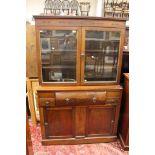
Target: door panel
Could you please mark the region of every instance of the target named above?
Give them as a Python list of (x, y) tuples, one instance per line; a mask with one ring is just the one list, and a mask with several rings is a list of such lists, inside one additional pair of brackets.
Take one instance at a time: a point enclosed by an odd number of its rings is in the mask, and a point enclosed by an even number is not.
[(82, 84), (88, 85), (90, 84), (111, 83), (116, 83), (118, 79), (118, 67), (119, 63), (118, 61), (119, 55), (121, 48), (120, 49), (121, 43), (121, 31), (120, 29), (116, 30), (117, 29), (96, 28), (96, 29), (89, 27), (91, 28), (83, 28), (82, 31), (82, 47), (81, 60), (82, 64), (81, 71), (81, 80)]
[(44, 28), (38, 29), (38, 33), (39, 39), (38, 41), (40, 46), (38, 50), (40, 50), (40, 54), (39, 56), (41, 61), (40, 68), (41, 68), (39, 72), (41, 75), (41, 82), (45, 84), (61, 84), (65, 85), (71, 84), (76, 85), (74, 84), (79, 84), (80, 76), (80, 62), (79, 58), (80, 48), (81, 42), (80, 44), (81, 33), (81, 29), (76, 27), (70, 27), (66, 28), (60, 27), (50, 27)]
[(64, 108), (62, 107), (60, 108), (46, 108), (45, 117), (45, 123), (46, 137), (49, 138), (64, 138), (73, 137), (74, 135), (74, 111), (72, 107), (68, 107)]
[(114, 125), (114, 120), (115, 108), (113, 107), (102, 107), (104, 106), (99, 107), (91, 106), (92, 107), (88, 107), (87, 112), (87, 135), (89, 136), (104, 135), (108, 135), (112, 134), (112, 132)]

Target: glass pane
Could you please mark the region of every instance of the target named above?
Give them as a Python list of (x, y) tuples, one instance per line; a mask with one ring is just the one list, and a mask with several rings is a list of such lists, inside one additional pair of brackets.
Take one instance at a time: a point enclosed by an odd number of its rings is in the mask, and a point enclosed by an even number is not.
[(40, 36), (41, 52), (42, 72), (42, 76), (43, 82), (75, 82), (76, 80), (76, 61), (77, 41), (77, 31), (73, 30), (43, 30), (45, 31), (40, 31)]
[(86, 31), (85, 46), (85, 74), (84, 78), (85, 82), (88, 81), (116, 81), (117, 71), (118, 56), (119, 50), (120, 36), (120, 32), (113, 32), (93, 31)]

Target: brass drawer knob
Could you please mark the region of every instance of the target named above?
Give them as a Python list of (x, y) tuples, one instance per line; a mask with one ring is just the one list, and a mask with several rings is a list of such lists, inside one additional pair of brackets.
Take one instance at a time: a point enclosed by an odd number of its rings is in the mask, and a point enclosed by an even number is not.
[(46, 122), (43, 124), (46, 126), (48, 126), (48, 123)]
[(65, 100), (67, 104), (69, 103), (70, 99), (68, 98), (65, 99)]
[(108, 101), (113, 103), (117, 101), (114, 99), (109, 99)]
[(45, 106), (48, 106), (49, 105), (49, 101), (46, 101), (45, 104)]
[(112, 120), (111, 123), (114, 123), (114, 120)]
[(96, 97), (95, 96), (92, 98), (94, 104), (95, 102), (96, 104)]

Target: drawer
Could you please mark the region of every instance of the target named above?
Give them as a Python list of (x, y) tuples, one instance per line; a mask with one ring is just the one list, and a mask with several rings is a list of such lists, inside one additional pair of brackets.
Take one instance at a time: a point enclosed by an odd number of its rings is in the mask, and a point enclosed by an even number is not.
[(39, 106), (47, 106), (45, 107), (51, 106), (55, 106), (55, 98), (41, 98), (39, 99), (40, 103), (39, 101)]
[(86, 91), (88, 92), (82, 91), (75, 91), (73, 92), (56, 92), (56, 105), (77, 105), (94, 104), (104, 104), (106, 99), (106, 91), (100, 92), (92, 92), (92, 91), (90, 92)]
[(41, 98), (55, 98), (55, 93), (53, 92), (48, 91), (46, 92), (38, 92), (38, 96)]
[(122, 92), (123, 91), (110, 91), (108, 92), (107, 93), (107, 98), (116, 98), (121, 96)]
[(106, 100), (106, 104), (120, 104), (121, 99), (119, 97), (117, 98), (107, 98)]

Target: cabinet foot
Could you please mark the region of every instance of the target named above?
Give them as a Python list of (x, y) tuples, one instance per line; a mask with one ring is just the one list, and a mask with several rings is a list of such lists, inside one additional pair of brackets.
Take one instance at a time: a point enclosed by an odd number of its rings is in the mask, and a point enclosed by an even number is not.
[(129, 145), (126, 145), (123, 139), (121, 134), (119, 132), (118, 136), (119, 134), (119, 139), (122, 146), (125, 151), (129, 151)]

